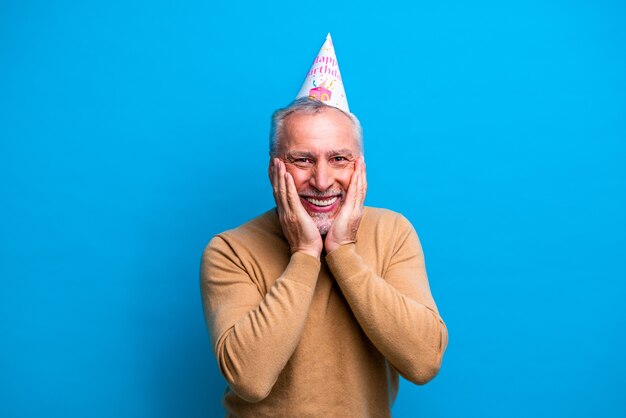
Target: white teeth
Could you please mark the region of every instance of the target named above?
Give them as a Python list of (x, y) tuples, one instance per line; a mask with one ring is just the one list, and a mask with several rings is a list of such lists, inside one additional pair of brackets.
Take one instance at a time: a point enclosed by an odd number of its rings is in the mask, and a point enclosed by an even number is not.
[(335, 203), (338, 198), (337, 196), (333, 197), (333, 198), (325, 200), (320, 200), (312, 198), (305, 198), (307, 201), (317, 206), (324, 207), (329, 206)]

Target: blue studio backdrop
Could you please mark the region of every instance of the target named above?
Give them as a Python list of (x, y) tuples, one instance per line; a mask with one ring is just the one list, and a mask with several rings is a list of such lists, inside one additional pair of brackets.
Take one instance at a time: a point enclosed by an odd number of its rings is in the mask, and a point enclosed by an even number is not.
[(402, 381), (393, 417), (622, 417), (626, 415), (626, 305), (626, 4), (621, 1), (601, 0), (362, 2), (70, 1), (2, 0), (0, 12), (0, 417), (215, 417), (223, 415), (220, 399), (225, 387), (212, 353), (201, 310), (199, 267), (201, 252), (212, 235), (240, 224), (274, 206), (267, 176), (269, 116), (294, 97), (328, 31), (332, 33), (351, 108), (363, 123), (369, 187), (366, 204), (397, 210), (412, 221), (422, 241), (432, 290), (451, 337), (440, 375), (423, 387)]

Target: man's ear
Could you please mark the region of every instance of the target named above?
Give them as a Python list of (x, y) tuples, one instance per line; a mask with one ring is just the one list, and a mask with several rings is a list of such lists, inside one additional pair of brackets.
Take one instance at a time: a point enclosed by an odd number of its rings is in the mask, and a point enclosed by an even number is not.
[(268, 165), (268, 176), (270, 180), (270, 182), (271, 184), (273, 180), (272, 177), (272, 169), (273, 159), (274, 158), (270, 157)]

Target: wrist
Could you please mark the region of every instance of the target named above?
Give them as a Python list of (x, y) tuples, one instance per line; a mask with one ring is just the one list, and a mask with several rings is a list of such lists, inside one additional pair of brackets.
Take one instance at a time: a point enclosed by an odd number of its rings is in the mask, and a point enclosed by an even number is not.
[(302, 253), (307, 254), (319, 260), (320, 260), (321, 254), (321, 248), (320, 250), (307, 248), (296, 248), (292, 249), (292, 254), (298, 252)]
[(326, 242), (325, 243), (325, 249), (327, 254), (328, 254), (337, 249), (347, 244), (354, 243), (354, 241), (337, 242), (333, 241), (328, 241)]
[(340, 247), (340, 245), (336, 243), (332, 242), (333, 243), (330, 242), (326, 243), (325, 244), (325, 249), (327, 254), (328, 254), (336, 249)]

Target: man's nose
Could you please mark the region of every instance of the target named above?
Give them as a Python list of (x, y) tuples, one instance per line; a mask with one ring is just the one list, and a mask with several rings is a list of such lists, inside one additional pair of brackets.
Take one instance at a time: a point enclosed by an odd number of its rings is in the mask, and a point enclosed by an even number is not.
[(334, 181), (333, 171), (324, 161), (315, 165), (312, 175), (310, 180), (312, 185), (319, 191), (324, 191), (328, 189), (333, 185)]

